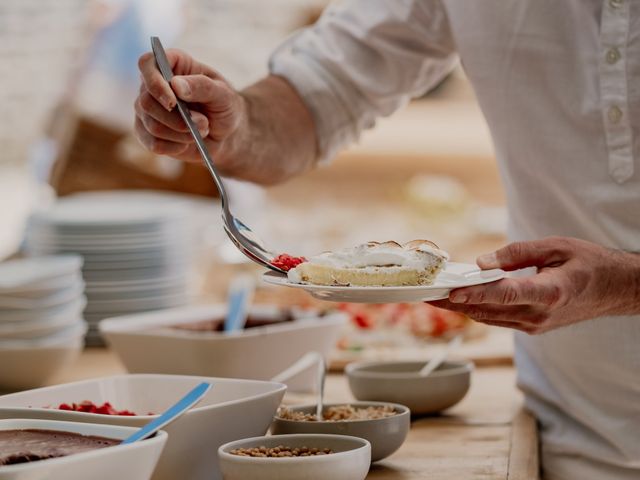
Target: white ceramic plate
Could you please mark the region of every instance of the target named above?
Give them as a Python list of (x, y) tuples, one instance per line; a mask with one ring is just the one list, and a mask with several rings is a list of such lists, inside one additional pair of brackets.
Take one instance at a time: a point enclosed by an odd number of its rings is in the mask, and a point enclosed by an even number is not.
[(436, 278), (433, 284), (422, 286), (374, 287), (340, 286), (328, 286), (294, 283), (289, 281), (287, 277), (275, 272), (267, 272), (262, 276), (265, 282), (275, 285), (297, 288), (305, 290), (313, 296), (326, 301), (365, 303), (387, 303), (416, 302), (436, 300), (447, 298), (452, 289), (488, 283), (502, 279), (506, 276), (506, 272), (500, 269), (486, 270), (480, 270), (476, 265), (472, 264), (449, 262)]
[(79, 226), (87, 229), (93, 226), (98, 227), (154, 225), (161, 223), (169, 219), (180, 218), (184, 212), (183, 205), (173, 200), (164, 199), (160, 196), (148, 196), (144, 198), (139, 197), (134, 200), (124, 192), (103, 192), (97, 193), (87, 192), (66, 197), (58, 201), (51, 209), (33, 214), (32, 221), (37, 224), (68, 226)]
[(4, 293), (9, 293), (18, 292), (22, 290), (29, 290), (30, 285), (37, 284), (43, 281), (52, 279), (70, 274), (75, 274), (80, 270), (82, 263), (81, 257), (74, 255), (63, 255), (61, 256), (50, 256), (31, 258), (23, 258), (0, 263), (0, 290)]
[(86, 297), (80, 296), (66, 303), (47, 308), (20, 310), (6, 310), (0, 309), (0, 323), (6, 323), (32, 321), (41, 320), (39, 321), (51, 320), (54, 318), (62, 316), (71, 316), (76, 317), (81, 316), (83, 310), (87, 305)]
[(35, 298), (6, 295), (0, 294), (0, 317), (5, 310), (20, 310), (43, 309), (51, 308), (68, 303), (82, 296), (84, 289), (84, 284), (81, 279), (70, 286), (59, 289), (50, 294), (45, 294)]
[(0, 346), (4, 340), (36, 339), (52, 335), (58, 332), (65, 330), (69, 327), (84, 322), (80, 316), (75, 317), (71, 316), (58, 316), (51, 319), (37, 320), (16, 322), (0, 323)]

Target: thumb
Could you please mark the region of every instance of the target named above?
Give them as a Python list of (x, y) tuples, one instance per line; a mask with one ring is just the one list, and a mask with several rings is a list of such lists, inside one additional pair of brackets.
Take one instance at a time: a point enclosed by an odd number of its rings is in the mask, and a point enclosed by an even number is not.
[(206, 75), (200, 74), (194, 75), (174, 76), (170, 82), (177, 96), (183, 100), (190, 103), (203, 103), (212, 108), (222, 108), (229, 105), (233, 91), (224, 81), (212, 78)]
[(494, 252), (479, 256), (477, 259), (478, 266), (482, 269), (488, 269), (499, 268), (510, 271), (530, 267), (542, 267), (565, 260), (567, 257), (559, 240), (551, 238), (541, 240), (511, 243), (500, 249)]

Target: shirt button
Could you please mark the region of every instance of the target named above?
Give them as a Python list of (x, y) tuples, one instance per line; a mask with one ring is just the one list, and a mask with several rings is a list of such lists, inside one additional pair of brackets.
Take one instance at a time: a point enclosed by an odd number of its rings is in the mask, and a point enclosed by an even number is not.
[(611, 64), (615, 64), (620, 58), (621, 56), (620, 52), (616, 47), (609, 49), (606, 54), (606, 59), (607, 63)]
[(612, 8), (616, 9), (621, 7), (623, 5), (623, 1), (625, 0), (609, 0), (609, 4)]
[(621, 110), (618, 106), (612, 106), (608, 111), (608, 117), (611, 123), (616, 124), (621, 120), (623, 114)]

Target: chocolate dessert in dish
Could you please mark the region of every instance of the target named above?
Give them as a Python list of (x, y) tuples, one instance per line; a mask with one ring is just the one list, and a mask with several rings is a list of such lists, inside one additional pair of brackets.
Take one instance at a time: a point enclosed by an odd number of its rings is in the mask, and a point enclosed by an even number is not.
[(116, 445), (121, 444), (120, 440), (103, 437), (82, 435), (77, 433), (48, 430), (24, 429), (26, 430), (8, 430), (0, 431), (0, 467), (5, 466), (61, 457)]
[[(250, 314), (247, 319), (244, 329), (249, 329), (287, 322), (291, 322), (295, 320), (293, 313), (289, 310), (282, 310), (269, 314), (264, 314), (258, 315)], [(189, 323), (174, 325), (170, 328), (174, 329), (193, 332), (222, 332), (224, 328), (224, 318), (213, 319)]]

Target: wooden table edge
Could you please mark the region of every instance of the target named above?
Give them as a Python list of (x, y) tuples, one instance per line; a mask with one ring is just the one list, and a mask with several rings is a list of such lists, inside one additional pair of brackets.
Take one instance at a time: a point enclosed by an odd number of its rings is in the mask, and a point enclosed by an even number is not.
[(521, 408), (513, 420), (512, 425), (510, 448), (508, 463), (508, 469), (507, 480), (540, 480), (540, 472), (539, 443), (536, 420), (531, 413), (524, 408)]

